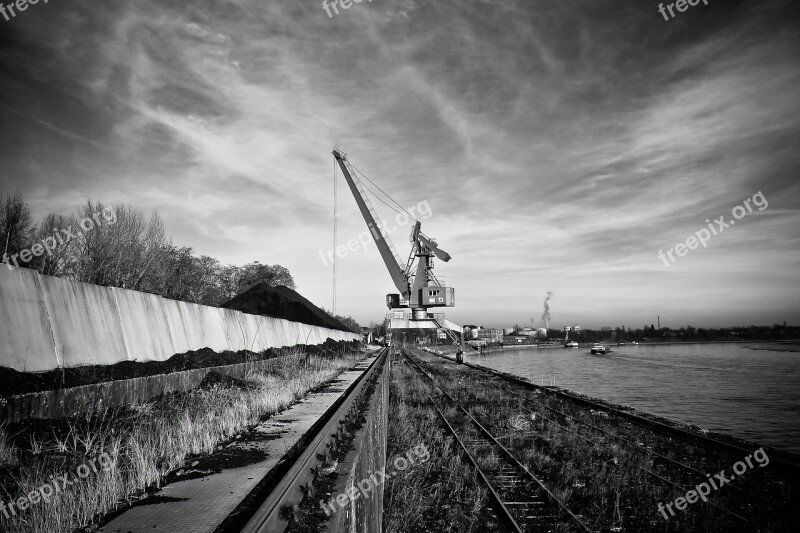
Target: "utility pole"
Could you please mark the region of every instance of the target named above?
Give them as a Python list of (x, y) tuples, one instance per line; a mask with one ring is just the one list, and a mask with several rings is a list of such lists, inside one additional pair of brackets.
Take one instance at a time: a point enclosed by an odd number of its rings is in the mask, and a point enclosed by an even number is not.
[(462, 362), (464, 361), (465, 341), (464, 328), (462, 328), (461, 343), (460, 347), (461, 351), (461, 358), (460, 362), (464, 363)]

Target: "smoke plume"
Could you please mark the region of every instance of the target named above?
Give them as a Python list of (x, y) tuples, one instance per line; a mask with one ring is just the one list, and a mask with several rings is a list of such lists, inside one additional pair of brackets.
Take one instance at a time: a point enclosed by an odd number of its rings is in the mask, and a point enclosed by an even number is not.
[(546, 297), (544, 301), (544, 311), (541, 317), (541, 320), (545, 328), (549, 328), (551, 318), (550, 313), (550, 309), (548, 303), (549, 299), (553, 296), (552, 292), (548, 291)]

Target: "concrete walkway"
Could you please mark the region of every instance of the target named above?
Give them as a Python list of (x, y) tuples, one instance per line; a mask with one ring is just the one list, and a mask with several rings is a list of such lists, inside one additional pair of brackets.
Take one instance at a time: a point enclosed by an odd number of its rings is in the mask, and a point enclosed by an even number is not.
[(263, 450), (268, 455), (266, 460), (243, 467), (229, 469), (203, 478), (176, 482), (166, 486), (157, 495), (153, 504), (147, 504), (147, 500), (123, 513), (98, 530), (107, 533), (140, 533), (149, 532), (186, 533), (212, 533), (224, 520), (310, 428), (344, 393), (375, 359), (374, 353), (356, 365), (354, 369), (343, 373), (327, 387), (324, 392), (310, 394), (281, 413), (258, 425), (255, 430), (270, 440), (261, 438), (254, 442), (234, 443), (229, 449)]

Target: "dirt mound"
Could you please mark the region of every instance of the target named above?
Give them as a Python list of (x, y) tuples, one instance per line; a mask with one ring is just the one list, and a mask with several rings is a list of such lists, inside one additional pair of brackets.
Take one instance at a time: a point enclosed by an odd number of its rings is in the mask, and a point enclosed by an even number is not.
[(273, 287), (265, 283), (259, 283), (220, 306), (227, 309), (237, 310), (245, 313), (269, 316), (326, 328), (351, 332), (348, 328), (293, 290), (281, 285)]

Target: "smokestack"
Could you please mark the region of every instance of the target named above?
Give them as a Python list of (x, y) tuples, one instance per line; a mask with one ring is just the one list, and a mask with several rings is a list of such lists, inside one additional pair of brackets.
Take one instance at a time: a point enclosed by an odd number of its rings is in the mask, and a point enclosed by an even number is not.
[(551, 319), (548, 302), (551, 297), (554, 296), (552, 292), (548, 291), (543, 305), (544, 311), (541, 317), (542, 322), (545, 328), (549, 328), (550, 319)]
[(657, 320), (658, 326), (659, 331), (660, 329), (660, 315), (658, 315)]

